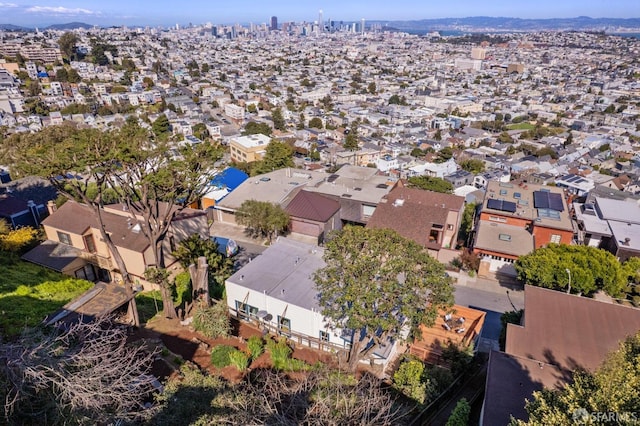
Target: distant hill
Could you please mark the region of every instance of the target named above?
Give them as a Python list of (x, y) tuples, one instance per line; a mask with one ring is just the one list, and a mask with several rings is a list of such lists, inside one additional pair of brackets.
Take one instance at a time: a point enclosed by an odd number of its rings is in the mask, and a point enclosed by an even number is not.
[(428, 19), (405, 21), (370, 21), (370, 23), (377, 23), (403, 31), (452, 30), (478, 31), (490, 29), (500, 31), (523, 31), (546, 30), (612, 30), (620, 28), (640, 28), (640, 18), (592, 18), (583, 16), (574, 18), (528, 19), (501, 17), (481, 17), (451, 18)]
[(9, 31), (28, 31), (31, 29), (24, 27), (18, 26), (11, 24), (0, 24), (0, 30)]
[(43, 29), (59, 30), (63, 30), (84, 29), (90, 29), (94, 27), (94, 25), (78, 22), (70, 22), (72, 23), (58, 24), (51, 25)]
[[(94, 25), (92, 25), (80, 22), (72, 22), (70, 23), (60, 24), (56, 24), (45, 27), (39, 27), (40, 30), (62, 30), (85, 29), (90, 29), (94, 27)], [(18, 31), (31, 32), (35, 30), (34, 28), (19, 26), (11, 24), (0, 24), (0, 30), (9, 31)]]

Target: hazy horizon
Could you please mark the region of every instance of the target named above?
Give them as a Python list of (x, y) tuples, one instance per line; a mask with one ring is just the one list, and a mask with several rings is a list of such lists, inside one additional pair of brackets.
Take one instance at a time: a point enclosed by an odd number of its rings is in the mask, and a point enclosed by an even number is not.
[(410, 20), (475, 17), (480, 16), (532, 19), (575, 18), (581, 16), (596, 18), (640, 18), (640, 3), (636, 0), (623, 0), (608, 2), (592, 0), (582, 1), (571, 0), (565, 1), (540, 0), (535, 3), (518, 4), (514, 2), (502, 0), (480, 2), (476, 0), (459, 0), (447, 3), (430, 1), (402, 0), (391, 2), (377, 0), (340, 2), (336, 0), (327, 0), (313, 4), (282, 0), (275, 0), (269, 3), (252, 0), (239, 0), (223, 6), (213, 3), (202, 3), (191, 0), (176, 2), (161, 0), (152, 2), (148, 0), (136, 1), (111, 0), (102, 4), (73, 0), (64, 0), (40, 5), (16, 0), (9, 2), (0, 1), (0, 23), (29, 27), (45, 27), (49, 25), (67, 23), (76, 21), (99, 26), (167, 26), (193, 24), (269, 23), (271, 16), (277, 16), (280, 23), (290, 21), (317, 21), (321, 8), (323, 12), (323, 20), (345, 21), (376, 20)]

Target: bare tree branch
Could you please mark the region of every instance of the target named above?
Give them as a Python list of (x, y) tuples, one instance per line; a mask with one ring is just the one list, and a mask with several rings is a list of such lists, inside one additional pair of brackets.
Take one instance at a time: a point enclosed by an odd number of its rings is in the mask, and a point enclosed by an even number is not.
[(126, 328), (113, 322), (108, 318), (100, 318), (95, 321), (78, 323), (61, 332), (57, 330), (29, 330), (17, 342), (2, 344), (0, 350), (2, 381), (6, 381), (5, 402), (5, 418), (9, 423), (38, 422), (38, 418), (46, 418), (45, 424), (68, 423), (99, 423), (122, 419), (133, 419), (138, 417), (143, 408), (144, 398), (150, 396), (157, 382), (155, 378), (148, 374), (156, 353), (141, 345), (126, 344), (127, 335)]

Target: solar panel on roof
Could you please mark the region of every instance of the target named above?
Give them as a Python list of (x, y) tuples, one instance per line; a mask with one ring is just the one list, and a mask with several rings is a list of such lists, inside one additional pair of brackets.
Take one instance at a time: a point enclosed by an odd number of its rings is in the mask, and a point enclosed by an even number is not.
[(548, 193), (540, 191), (534, 191), (533, 196), (534, 194), (534, 207), (537, 208), (548, 208), (549, 206), (549, 202)]
[(503, 201), (502, 204), (502, 210), (505, 211), (513, 213), (515, 213), (517, 209), (516, 207), (516, 203), (508, 201)]
[(564, 211), (564, 208), (562, 200), (562, 195), (560, 194), (542, 191), (535, 191), (533, 195), (534, 195), (534, 207), (540, 209), (549, 209), (560, 212)]
[(487, 207), (491, 209), (497, 210), (501, 210), (501, 201), (496, 199), (489, 199), (487, 202)]
[(333, 182), (340, 176), (336, 174), (334, 174), (330, 175), (327, 179), (327, 182)]
[(491, 209), (508, 212), (512, 213), (516, 213), (516, 203), (502, 200), (493, 199), (489, 199), (487, 203), (487, 207)]
[(559, 194), (554, 193), (550, 193), (549, 196), (549, 208), (556, 211), (561, 212), (564, 210), (563, 202), (562, 200), (562, 196)]

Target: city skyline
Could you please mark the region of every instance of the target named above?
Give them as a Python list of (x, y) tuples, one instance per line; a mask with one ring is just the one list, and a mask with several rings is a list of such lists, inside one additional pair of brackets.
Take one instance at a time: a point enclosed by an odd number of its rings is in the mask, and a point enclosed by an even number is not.
[(489, 16), (539, 19), (544, 18), (571, 18), (579, 16), (588, 16), (594, 18), (631, 18), (640, 17), (640, 4), (635, 0), (623, 0), (612, 2), (598, 0), (578, 1), (574, 0), (561, 2), (546, 0), (521, 4), (503, 0), (487, 2), (479, 2), (475, 0), (458, 0), (452, 3), (434, 2), (420, 2), (416, 0), (401, 0), (391, 3), (377, 0), (341, 2), (334, 0), (326, 0), (314, 4), (280, 0), (267, 3), (253, 0), (241, 0), (227, 4), (222, 8), (216, 3), (202, 3), (189, 0), (178, 3), (164, 0), (128, 2), (117, 0), (101, 3), (91, 3), (76, 0), (44, 1), (39, 5), (26, 1), (0, 1), (0, 23), (27, 26), (41, 26), (78, 21), (96, 25), (132, 25), (171, 26), (177, 24), (184, 25), (188, 23), (199, 24), (210, 22), (216, 24), (247, 23), (270, 23), (271, 16), (278, 16), (278, 22), (297, 21), (317, 21), (320, 9), (324, 20), (332, 19), (338, 21), (413, 20), (443, 18), (460, 18), (474, 16)]

